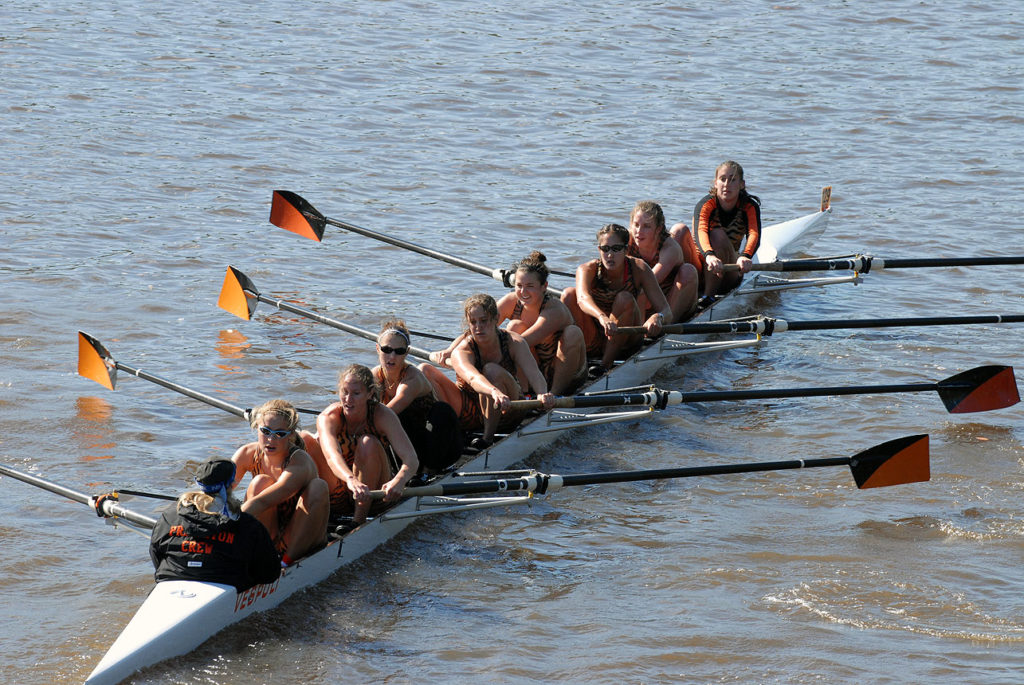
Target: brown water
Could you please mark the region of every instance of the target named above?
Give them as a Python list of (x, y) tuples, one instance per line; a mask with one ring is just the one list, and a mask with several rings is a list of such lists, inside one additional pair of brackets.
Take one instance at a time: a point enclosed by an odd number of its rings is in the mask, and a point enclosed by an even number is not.
[[(178, 492), (190, 464), (231, 451), (249, 436), (238, 419), (124, 374), (113, 393), (75, 374), (77, 329), (98, 336), (118, 360), (247, 407), (279, 394), (307, 407), (329, 402), (336, 372), (346, 362), (372, 362), (371, 345), (263, 306), (252, 323), (235, 319), (214, 305), (228, 263), (245, 271), (263, 291), (372, 329), (386, 314), (401, 313), (415, 329), (451, 334), (458, 329), (458, 301), (474, 291), (501, 289), (476, 275), (331, 229), (320, 246), (266, 223), (273, 188), (299, 191), (325, 213), (499, 267), (538, 247), (563, 271), (591, 256), (593, 231), (647, 196), (661, 201), (670, 219), (687, 218), (720, 160), (739, 159), (770, 223), (813, 211), (820, 185), (833, 184), (835, 215), (816, 252), (908, 256), (1018, 253), (1024, 153), (1022, 22), (1018, 3), (634, 4), (594, 7), (450, 3), (357, 2), (332, 5), (201, 3), (189, 7), (7, 2), (0, 14), (0, 174), (5, 192), (0, 200), (0, 454), (5, 462), (90, 493), (113, 487)], [(950, 417), (932, 393), (683, 407), (644, 422), (580, 432), (526, 462), (549, 472), (569, 472), (850, 454), (901, 434), (930, 433), (933, 479), (927, 484), (858, 492), (845, 468), (587, 488), (538, 500), (531, 507), (428, 519), (330, 581), (138, 678), (143, 683), (468, 682), (1020, 682), (1023, 667), (1021, 409)], [(152, 578), (143, 538), (104, 526), (84, 507), (6, 479), (0, 485), (0, 646), (9, 683), (76, 682), (84, 678), (142, 600)], [(781, 334), (758, 350), (730, 352), (661, 373), (658, 385), (688, 389), (930, 382), (983, 363), (1019, 363), (1019, 326)], [(1018, 268), (873, 272), (861, 286), (764, 298), (757, 306), (793, 319), (1024, 312)]]

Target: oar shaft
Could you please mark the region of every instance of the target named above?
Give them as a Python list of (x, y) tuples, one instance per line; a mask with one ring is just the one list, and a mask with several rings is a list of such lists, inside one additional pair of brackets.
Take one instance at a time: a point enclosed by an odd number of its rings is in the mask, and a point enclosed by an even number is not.
[[(256, 297), (258, 301), (268, 304), (282, 310), (299, 315), (371, 341), (376, 342), (378, 336), (370, 331), (350, 324), (321, 315), (313, 311), (296, 306), (282, 300), (269, 298), (257, 293), (249, 293)], [(429, 351), (413, 346), (409, 346), (410, 354), (429, 361)]]
[(552, 476), (552, 479), (559, 478), (563, 487), (620, 482), (682, 478), (766, 471), (849, 465), (851, 457), (832, 457), (827, 458), (732, 464), (646, 470)]
[[(567, 487), (613, 483), (682, 478), (820, 467), (850, 465), (851, 457), (832, 457), (815, 459), (761, 462), (660, 469), (590, 473), (567, 475), (550, 475), (540, 474), (518, 478), (437, 483), (425, 486), (406, 488), (403, 497), (432, 496), (450, 496), (518, 491), (545, 492)], [(382, 497), (384, 492), (374, 491), (371, 496)]]
[[(884, 318), (874, 319), (831, 319), (800, 321), (790, 321), (783, 319), (763, 318), (739, 321), (703, 322), (669, 324), (662, 326), (662, 331), (667, 334), (757, 333), (769, 335), (776, 332), (815, 330), (832, 330), (893, 327), (914, 327), (1019, 323), (1024, 322), (1024, 314), (1001, 314), (997, 315), (927, 317)], [(626, 333), (644, 332), (643, 327), (621, 327), (617, 330)]]
[[(407, 241), (396, 238), (342, 221), (325, 217), (324, 221), (331, 225), (427, 256), (461, 268), (487, 276), (509, 287), (514, 286), (511, 281), (512, 271), (502, 269), (495, 269)], [(548, 287), (548, 291), (560, 297), (562, 291)], [(551, 274), (573, 277), (575, 275), (552, 271)]]
[(939, 387), (934, 383), (920, 383), (918, 384), (895, 384), (868, 386), (843, 386), (749, 390), (686, 392), (680, 393), (674, 392), (669, 395), (669, 404), (674, 404), (677, 396), (680, 403), (694, 403), (720, 401), (730, 401), (808, 397), (920, 392), (936, 391)]
[(953, 258), (921, 258), (887, 259), (873, 257), (870, 261), (871, 268), (879, 269), (888, 268), (954, 267), (967, 266), (1014, 265), (1024, 264), (1024, 256), (1002, 256), (1000, 257), (975, 257)]
[[(789, 272), (824, 271), (844, 270), (868, 273), (873, 269), (957, 267), (1008, 265), (1017, 265), (1024, 264), (1024, 256), (973, 257), (951, 258), (894, 258), (890, 259), (865, 255), (853, 255), (855, 256), (820, 259), (785, 260), (751, 265), (751, 271)], [(733, 264), (723, 265), (726, 270), (734, 271), (739, 269)]]
[(117, 369), (177, 392), (215, 407), (239, 417), (248, 420), (249, 416), (249, 411), (178, 384), (163, 378), (115, 361), (114, 363)]
[(326, 223), (383, 242), (405, 249), (493, 278), (498, 281), (504, 283), (505, 281), (502, 270), (494, 269), (451, 255), (407, 241), (400, 239), (346, 222), (330, 218), (325, 218)]
[[(0, 465), (0, 474), (5, 475), (64, 497), (73, 501), (92, 507), (94, 506), (94, 500), (91, 496), (52, 482), (45, 479), (18, 471), (4, 465)], [(112, 500), (103, 500), (100, 505), (107, 516), (122, 518), (138, 525), (152, 529), (156, 524), (155, 519), (129, 510)]]
[[(919, 383), (915, 384), (894, 384), (867, 386), (829, 386), (815, 387), (686, 392), (657, 390), (646, 393), (581, 395), (555, 398), (555, 408), (583, 408), (629, 406), (653, 406), (659, 408), (680, 404), (691, 403), (808, 397), (836, 396), (937, 391), (940, 387), (935, 383)], [(513, 409), (534, 409), (543, 407), (541, 400), (517, 400), (512, 402)], [(962, 387), (970, 387), (969, 383)]]

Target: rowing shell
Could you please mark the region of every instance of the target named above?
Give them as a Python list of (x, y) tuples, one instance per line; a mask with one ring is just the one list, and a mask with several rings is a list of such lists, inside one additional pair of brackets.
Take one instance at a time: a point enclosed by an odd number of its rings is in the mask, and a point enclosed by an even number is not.
[[(358, 559), (402, 531), (414, 518), (426, 514), (505, 505), (516, 498), (504, 497), (465, 499), (415, 497), (404, 501), (341, 537), (330, 541), (327, 546), (284, 570), (276, 583), (259, 585), (240, 593), (233, 586), (193, 581), (165, 581), (158, 583), (85, 682), (90, 685), (114, 685), (146, 666), (192, 651), (216, 633), (254, 613), (273, 608), (294, 593), (324, 580), (339, 568)], [(649, 409), (628, 412), (556, 411), (527, 420), (519, 428), (461, 466), (463, 472), (497, 472), (525, 459), (537, 449), (555, 440), (561, 431), (599, 423), (638, 418), (651, 413)], [(758, 340), (692, 343), (668, 338), (648, 343), (638, 352), (587, 386), (586, 391), (629, 387), (644, 383), (668, 361), (691, 353), (757, 344)], [(754, 263), (764, 263), (791, 256), (805, 248), (826, 229), (830, 211), (823, 192), (822, 210), (790, 221), (765, 227)], [(721, 299), (693, 320), (711, 320), (736, 310), (742, 295), (856, 279), (840, 277), (794, 281), (758, 275), (749, 284)], [(460, 477), (451, 474), (442, 480), (455, 483)]]

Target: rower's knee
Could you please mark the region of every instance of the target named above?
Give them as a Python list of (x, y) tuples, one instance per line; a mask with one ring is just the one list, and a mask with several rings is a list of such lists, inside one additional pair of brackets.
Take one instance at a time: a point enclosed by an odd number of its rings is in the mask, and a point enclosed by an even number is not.
[(680, 222), (673, 225), (669, 230), (670, 236), (682, 246), (687, 239), (689, 232), (689, 226), (684, 222)]
[(260, 474), (253, 477), (246, 491), (246, 499), (249, 499), (258, 495), (269, 487), (275, 484), (275, 479), (265, 474)]

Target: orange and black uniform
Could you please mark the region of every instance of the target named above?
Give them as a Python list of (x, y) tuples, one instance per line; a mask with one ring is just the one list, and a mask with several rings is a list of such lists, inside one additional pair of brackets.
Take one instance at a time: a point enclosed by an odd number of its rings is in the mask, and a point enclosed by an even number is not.
[[(484, 424), (483, 410), (480, 405), (479, 394), (474, 390), (469, 382), (456, 375), (456, 384), (462, 394), (462, 408), (459, 418), (459, 423), (463, 430), (467, 431), (480, 430)], [(508, 331), (498, 329), (498, 338), (501, 357), (498, 364), (511, 375), (518, 380), (518, 368), (511, 354), (510, 347), (511, 340)], [(474, 355), (473, 367), (481, 371), (485, 365), (476, 342), (469, 336), (468, 343)]]
[[(367, 405), (367, 411), (364, 425), (357, 431), (349, 432), (344, 413), (338, 410), (342, 426), (337, 435), (340, 450), (346, 466), (351, 470), (355, 462), (355, 453), (360, 439), (365, 435), (369, 435), (376, 439), (382, 446), (385, 452), (389, 456), (388, 463), (392, 464), (390, 443), (386, 436), (377, 429), (375, 415), (376, 410), (379, 405), (376, 401), (369, 401)], [(354, 501), (345, 481), (341, 479), (330, 493), (330, 510), (332, 516), (350, 511), (354, 505)], [(382, 502), (377, 501), (371, 506), (371, 511), (381, 506)], [(390, 479), (393, 475), (393, 469), (386, 479)]]
[[(742, 192), (737, 205), (730, 213), (719, 208), (717, 198), (710, 194), (704, 196), (697, 204), (694, 210), (693, 222), (697, 248), (705, 258), (713, 253), (709, 233), (716, 228), (724, 229), (738, 256), (745, 256), (752, 259), (759, 245), (761, 228), (760, 205), (750, 196)], [(740, 247), (745, 237), (746, 244), (740, 253)]]
[(233, 585), (241, 592), (257, 584), (275, 582), (280, 574), (280, 558), (266, 528), (255, 517), (241, 512), (235, 520), (223, 514), (207, 514), (190, 505), (180, 507), (176, 505), (163, 514), (152, 531), (150, 547), (150, 555), (154, 565), (156, 581), (173, 580), (189, 580)]
[[(638, 259), (642, 259), (647, 265), (653, 269), (658, 263), (660, 257), (660, 253), (664, 245), (665, 241), (671, 239), (669, 232), (664, 229), (659, 234), (657, 246), (652, 259), (648, 260), (641, 255), (639, 247), (631, 235), (627, 248), (627, 255)], [(677, 264), (673, 269), (669, 271), (659, 283), (660, 288), (667, 297), (672, 287), (681, 264)]]

